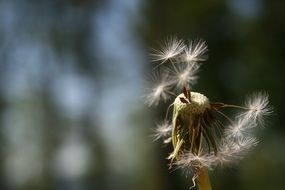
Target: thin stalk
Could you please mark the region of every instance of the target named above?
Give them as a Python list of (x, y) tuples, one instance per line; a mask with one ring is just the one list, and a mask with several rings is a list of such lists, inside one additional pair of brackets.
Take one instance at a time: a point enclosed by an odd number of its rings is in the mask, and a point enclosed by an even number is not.
[(230, 104), (225, 104), (221, 107), (226, 108), (234, 108), (246, 110), (250, 110), (251, 109), (243, 106), (234, 105)]
[(231, 119), (226, 115), (222, 112), (218, 110), (216, 110), (217, 112), (218, 113), (224, 117), (224, 118), (228, 120), (231, 125), (234, 125), (234, 123), (232, 119)]
[(215, 109), (226, 108), (233, 108), (245, 110), (250, 110), (250, 108), (242, 106), (235, 105), (231, 104), (227, 104), (219, 102), (212, 102), (211, 104)]
[(174, 104), (173, 102), (172, 104), (168, 106), (165, 117), (165, 119), (166, 121), (168, 116), (169, 110)]
[(207, 169), (204, 166), (199, 172), (197, 179), (198, 189), (201, 190), (212, 190), (212, 189), (208, 173)]
[(164, 91), (171, 95), (175, 97), (178, 97), (176, 96), (178, 95), (173, 92), (169, 90)]

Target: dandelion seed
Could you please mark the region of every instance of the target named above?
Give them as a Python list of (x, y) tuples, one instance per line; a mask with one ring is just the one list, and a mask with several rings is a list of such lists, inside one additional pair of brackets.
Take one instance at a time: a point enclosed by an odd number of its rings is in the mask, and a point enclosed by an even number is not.
[(212, 157), (215, 159), (215, 163), (221, 165), (229, 164), (230, 163), (234, 163), (241, 159), (241, 155), (238, 154), (236, 150), (236, 142), (233, 140), (229, 138), (225, 139), (222, 139), (220, 143), (218, 154), (215, 156)]
[(251, 96), (248, 97), (246, 102), (245, 105), (248, 109), (249, 110), (239, 116), (242, 117), (243, 117), (249, 120), (257, 121), (260, 125), (263, 125), (264, 123), (264, 117), (272, 114), (272, 107), (269, 106), (268, 94), (264, 92), (258, 92), (260, 93), (256, 93)]
[(257, 124), (251, 120), (247, 120), (249, 119), (243, 117), (239, 117), (236, 122), (232, 123), (232, 125), (228, 126), (225, 130), (225, 134), (227, 138), (238, 138), (246, 136), (250, 131), (252, 129), (257, 126)]
[(169, 60), (182, 53), (185, 47), (184, 42), (183, 40), (180, 40), (175, 37), (171, 37), (167, 39), (166, 39), (162, 45), (160, 50), (157, 50), (153, 49), (151, 55), (153, 57), (153, 61), (157, 61), (162, 62), (159, 64), (162, 64), (168, 60)]
[(145, 102), (148, 106), (157, 105), (160, 100), (162, 99), (165, 101), (168, 99), (170, 94), (172, 94), (171, 89), (172, 82), (169, 79), (169, 75), (167, 71), (163, 70), (156, 70), (153, 75), (152, 78), (152, 82), (153, 82), (152, 86), (154, 87), (148, 89), (148, 93), (145, 96)]
[(184, 86), (194, 85), (197, 81), (198, 77), (197, 74), (199, 70), (199, 66), (195, 65), (187, 65), (183, 64), (181, 65), (173, 65), (169, 73), (171, 78), (178, 88), (180, 89)]
[(239, 140), (237, 144), (239, 147), (239, 149), (244, 149), (242, 150), (246, 151), (252, 148), (253, 147), (258, 145), (259, 141), (254, 137), (246, 136), (248, 137), (240, 138), (239, 139)]
[(258, 140), (254, 137), (252, 137), (249, 135), (250, 136), (234, 137), (226, 137), (228, 138), (222, 140), (219, 149), (219, 153), (217, 157), (216, 158), (217, 164), (221, 164), (221, 165), (234, 163), (242, 159), (244, 156), (250, 149), (258, 144)]
[(175, 163), (178, 167), (185, 170), (189, 170), (189, 168), (193, 168), (191, 167), (198, 168), (207, 167), (208, 168), (212, 166), (213, 162), (211, 159), (210, 155), (204, 154), (198, 154), (196, 155), (190, 152), (186, 152), (188, 153), (183, 154)]
[(208, 51), (207, 46), (205, 42), (206, 41), (198, 40), (196, 41), (190, 41), (188, 45), (185, 49), (184, 52), (183, 57), (182, 55), (183, 61), (185, 61), (187, 63), (193, 64), (193, 63), (201, 61), (205, 61), (206, 59), (205, 53)]
[(158, 140), (159, 139), (163, 139), (163, 142), (166, 144), (170, 142), (171, 138), (170, 139), (172, 129), (172, 125), (168, 122), (170, 121), (165, 120), (163, 121), (162, 122), (157, 124), (154, 132), (155, 133), (154, 136), (154, 141)]

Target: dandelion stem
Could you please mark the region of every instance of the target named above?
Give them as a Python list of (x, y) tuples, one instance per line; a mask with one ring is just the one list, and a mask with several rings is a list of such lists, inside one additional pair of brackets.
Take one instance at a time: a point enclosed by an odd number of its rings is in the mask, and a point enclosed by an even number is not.
[(212, 189), (208, 173), (207, 169), (203, 167), (199, 172), (199, 174), (197, 178), (198, 189), (201, 190), (212, 190)]

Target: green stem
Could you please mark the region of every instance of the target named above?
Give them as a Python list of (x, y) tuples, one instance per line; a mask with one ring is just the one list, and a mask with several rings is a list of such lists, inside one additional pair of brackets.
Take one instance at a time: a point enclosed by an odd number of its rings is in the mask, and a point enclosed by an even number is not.
[(199, 190), (212, 190), (212, 189), (209, 177), (208, 172), (206, 168), (202, 168), (200, 171), (197, 179), (198, 187)]

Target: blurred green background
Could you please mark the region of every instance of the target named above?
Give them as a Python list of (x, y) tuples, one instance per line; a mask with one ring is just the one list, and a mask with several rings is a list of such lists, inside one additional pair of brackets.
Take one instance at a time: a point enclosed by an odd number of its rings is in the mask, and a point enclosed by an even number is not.
[(202, 67), (198, 84), (193, 89), (206, 95), (212, 100), (241, 104), (246, 95), (261, 90), (269, 92), (271, 104), (275, 107), (275, 113), (269, 120), (267, 127), (259, 131), (257, 135), (262, 141), (240, 164), (229, 167), (218, 168), (211, 173), (213, 189), (250, 190), (280, 190), (285, 189), (285, 132), (284, 123), (285, 103), (283, 95), (285, 91), (284, 79), (285, 59), (285, 1), (269, 0), (238, 0), (202, 1), (186, 0), (174, 1), (166, 0), (20, 0), (0, 0), (0, 109), (1, 113), (0, 138), (1, 143), (0, 152), (0, 189), (7, 190), (131, 190), (178, 190), (187, 189), (192, 185), (191, 177), (185, 178), (181, 171), (168, 171), (166, 158), (170, 149), (152, 141), (151, 134), (156, 122), (164, 117), (165, 105), (154, 108), (149, 108), (143, 104), (144, 81), (154, 68), (148, 57), (149, 49), (157, 46), (157, 42), (174, 35), (184, 39), (203, 38), (209, 46), (209, 59)]

